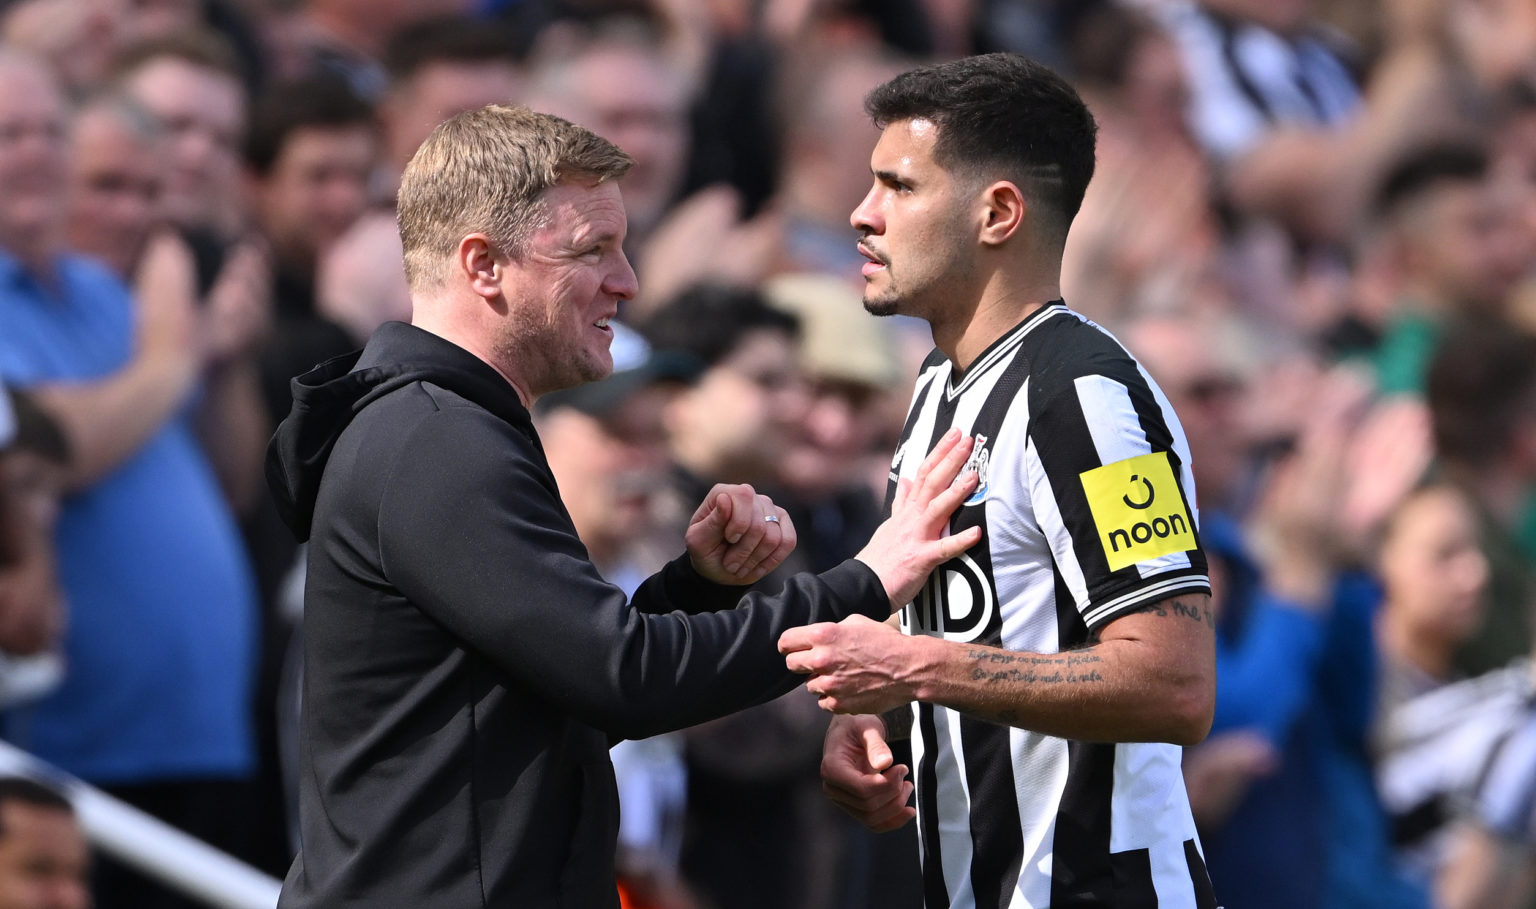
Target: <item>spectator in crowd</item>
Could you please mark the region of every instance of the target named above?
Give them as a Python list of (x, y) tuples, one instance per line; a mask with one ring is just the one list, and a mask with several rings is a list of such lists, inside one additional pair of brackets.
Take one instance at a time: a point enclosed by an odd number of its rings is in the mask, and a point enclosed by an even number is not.
[[(1488, 723), (1502, 732), (1482, 757), (1480, 775), (1460, 801), (1469, 806), (1457, 814), (1443, 837), (1443, 860), (1434, 873), (1435, 893), (1443, 909), (1520, 909), (1536, 898), (1536, 819), (1528, 795), (1536, 783), (1536, 717), (1531, 712), (1532, 694), (1531, 663), (1501, 673), (1513, 683), (1523, 682), (1506, 717), (1514, 720), (1507, 727)], [(1438, 703), (1432, 708), (1442, 716), (1472, 718), (1455, 703)], [(1481, 738), (1471, 733), (1466, 738)]]
[(611, 582), (630, 591), (661, 567), (644, 545), (655, 535), (656, 498), (667, 488), (667, 438), (664, 415), (673, 398), (694, 381), (698, 368), (694, 356), (677, 351), (651, 352), (649, 343), (622, 324), (614, 333), (615, 374), (607, 380), (547, 395), (533, 414), (556, 478), (562, 488), (562, 499), (595, 566)]
[(68, 242), (77, 252), (97, 258), (123, 280), (131, 281), (149, 238), (163, 223), (161, 196), (166, 179), (164, 131), (159, 121), (138, 103), (125, 96), (114, 94), (95, 98), (78, 109), (73, 120), (70, 144)]
[(1379, 574), (1384, 593), (1377, 626), (1381, 655), (1379, 697), (1382, 707), (1374, 732), (1377, 782), (1390, 817), (1394, 848), (1400, 863), (1436, 890), (1435, 880), (1447, 865), (1453, 828), (1462, 820), (1476, 828), (1477, 812), (1466, 810), (1478, 800), (1488, 769), (1510, 734), (1528, 720), (1532, 675), (1526, 660), (1461, 681), (1452, 658), (1481, 622), (1489, 570), (1478, 536), (1478, 516), (1464, 489), (1440, 479), (1429, 481), (1404, 499), (1385, 528), (1378, 556)]
[(288, 34), (297, 40), (288, 52), (291, 56), (290, 66), (299, 67), (278, 74), (280, 81), (315, 75), (330, 75), (344, 79), (355, 94), (372, 104), (380, 102), (387, 88), (388, 75), (385, 71), (383, 57), (390, 40), (423, 22), (444, 16), (468, 14), (473, 4), (468, 0), (386, 0), (303, 0), (296, 8), (296, 26)]
[(1275, 218), (1307, 241), (1341, 242), (1369, 198), (1370, 188), (1394, 158), (1423, 139), (1466, 125), (1455, 102), (1459, 80), (1449, 55), (1445, 8), (1439, 4), (1387, 4), (1383, 11), (1388, 39), (1366, 87), (1357, 83), (1348, 49), (1316, 19), (1312, 2), (1277, 4), (1257, 0), (1198, 0), (1167, 5), (1168, 24), (1182, 51), (1191, 89), (1189, 117), (1196, 138), (1217, 164), (1221, 189), (1240, 213)]
[(783, 456), (791, 434), (804, 416), (806, 400), (796, 355), (800, 329), (797, 317), (772, 308), (759, 292), (702, 284), (690, 290), (639, 327), (648, 341), (657, 349), (681, 351), (698, 359), (704, 369), (697, 382), (674, 400), (666, 414), (669, 451), (686, 498), (728, 476), (771, 487), (779, 459)]
[(394, 197), (400, 173), (411, 156), (434, 127), (452, 114), (494, 103), (510, 103), (520, 96), (524, 80), (523, 68), (512, 53), (513, 38), (499, 22), (446, 19), (416, 27), (393, 40), (384, 58), (391, 78), (379, 110), (384, 155), (373, 188), (375, 203), (321, 259), (316, 301), (323, 315), (345, 328), (359, 345), (384, 321), (409, 319), (409, 296), (403, 270), (387, 266), (402, 255), (394, 214)]
[(263, 392), (274, 424), (287, 413), (291, 400), (288, 381), (320, 362), (354, 348), (354, 342), (345, 331), (318, 312), (314, 290), (319, 262), (365, 212), (369, 198), (369, 182), (380, 153), (378, 128), (372, 108), (352, 93), (346, 83), (333, 76), (317, 76), (274, 86), (255, 108), (245, 146), (245, 160), (251, 179), (255, 222), (273, 254), (275, 331), (261, 358)]
[[(1067, 37), (1078, 87), (1100, 126), (1096, 172), (1064, 252), (1064, 286), (1076, 309), (1109, 325), (1140, 312), (1176, 309), (1230, 310), (1230, 291), (1224, 294), (1211, 286), (1216, 269), (1219, 237), (1218, 216), (1212, 204), (1211, 165), (1190, 134), (1184, 115), (1189, 89), (1182, 58), (1172, 37), (1146, 12), (1112, 3), (1092, 4)], [(1127, 223), (1142, 224), (1143, 230), (1125, 231)]]
[[(67, 237), (74, 251), (96, 257), (126, 283), (135, 280), (144, 251), (165, 225), (161, 201), (165, 175), (163, 131), (157, 120), (127, 96), (112, 94), (92, 100), (77, 113), (73, 127), (68, 178)], [(253, 456), (270, 430), (259, 399), (255, 361), (257, 346), (265, 340), (270, 316), (268, 264), (260, 247), (249, 242), (233, 246), (207, 288), (200, 287), (201, 304), (208, 309), (208, 348), (215, 353), (206, 376), (206, 392), (219, 412), (222, 429), (201, 440), (230, 505), (242, 516), (252, 508), (258, 492), (259, 457)], [(195, 233), (189, 237), (194, 256), (201, 242)], [(212, 419), (204, 407), (199, 417)]]
[(897, 340), (891, 325), (867, 320), (858, 295), (843, 278), (820, 274), (785, 274), (765, 282), (763, 292), (770, 304), (796, 317), (801, 328), (796, 362), (805, 386), (806, 408), (777, 463), (772, 483), (788, 493), (787, 505), (795, 519), (803, 552), (818, 571), (854, 552), (879, 521), (880, 503), (889, 463), (887, 446), (892, 426), (901, 421), (906, 402), (898, 388), (905, 375)]
[(1398, 705), (1456, 679), (1455, 653), (1482, 625), (1489, 566), (1483, 552), (1476, 509), (1462, 488), (1440, 480), (1418, 488), (1401, 501), (1382, 529), (1376, 570), (1384, 592), (1375, 627), (1381, 656), (1379, 695), (1384, 723)]
[(58, 426), (24, 392), (0, 386), (0, 706), (32, 700), (59, 684), (62, 665), (57, 654), (67, 620), (67, 609), (57, 577), (54, 537), (68, 458), (68, 446)]
[(514, 54), (515, 38), (501, 22), (446, 18), (417, 25), (407, 32), (397, 33), (383, 56), (389, 77), (388, 87), (378, 107), (384, 146), (380, 191), (391, 208), (400, 173), (422, 142), (438, 124), (454, 114), (494, 103), (509, 103), (521, 98), (526, 78), (521, 62)]
[[(1457, 909), (1526, 906), (1536, 885), (1536, 816), (1531, 813), (1529, 794), (1536, 785), (1536, 726), (1531, 713), (1533, 678), (1529, 652), (1510, 639), (1531, 629), (1530, 613), (1536, 594), (1531, 558), (1521, 549), (1513, 533), (1536, 478), (1536, 340), (1508, 322), (1473, 317), (1450, 321), (1428, 370), (1427, 392), (1439, 459), (1438, 478), (1429, 488), (1460, 504), (1460, 511), (1441, 505), (1441, 520), (1425, 531), (1443, 545), (1398, 569), (1425, 574), (1419, 589), (1438, 590), (1445, 599), (1438, 622), (1428, 618), (1419, 624), (1444, 632), (1411, 649), (1406, 642), (1399, 649), (1442, 678), (1478, 672), (1465, 680), (1433, 687), (1428, 672), (1416, 675), (1426, 690), (1399, 703), (1383, 720), (1378, 731), (1378, 782), (1393, 819), (1400, 859), (1433, 887), (1440, 905)], [(1485, 620), (1467, 622), (1466, 589), (1480, 574), (1488, 594)], [(1481, 546), (1481, 552), (1467, 553), (1469, 536)], [(1467, 623), (1477, 632), (1464, 643)]]
[(779, 192), (773, 203), (784, 219), (784, 241), (779, 270), (814, 272), (845, 276), (851, 285), (863, 260), (848, 239), (847, 213), (857, 205), (868, 171), (867, 151), (879, 136), (863, 113), (863, 99), (870, 89), (906, 69), (900, 59), (873, 46), (807, 48), (787, 61), (780, 74), (782, 158)]
[(582, 124), (609, 136), (637, 162), (623, 182), (627, 210), (631, 210), (631, 244), (639, 244), (655, 228), (668, 206), (677, 201), (689, 143), (688, 109), (695, 86), (666, 57), (661, 36), (640, 19), (608, 19), (586, 28), (570, 27), (551, 31), (531, 55), (530, 105)]
[(728, 186), (711, 186), (679, 202), (690, 144), (689, 107), (696, 89), (687, 70), (668, 56), (664, 37), (642, 19), (609, 17), (588, 25), (552, 29), (530, 54), (529, 104), (606, 134), (637, 161), (622, 187), (632, 223), (627, 244), (645, 289), (643, 296), (627, 304), (625, 317), (637, 325), (692, 283), (712, 278), (742, 285), (764, 276), (775, 256), (778, 224), (769, 214), (744, 222), (740, 196)]
[[(132, 293), (107, 270), (71, 254), (63, 247), (65, 117), (62, 97), (51, 74), (38, 64), (8, 53), (0, 62), (0, 174), (0, 251), (10, 278), (0, 299), (0, 378), (29, 390), (59, 420), (72, 451), (65, 505), (59, 524), (60, 573), (73, 617), (63, 647), (68, 672), (58, 691), (6, 718), (9, 737), (52, 763), (196, 835), (226, 847), (237, 844), (245, 782), (252, 768), (251, 702), (255, 608), (249, 565), (232, 516), (197, 438), (190, 409), (218, 352), (209, 346), (208, 313), (198, 310), (192, 259), (177, 241), (152, 244)], [(97, 902), (105, 906), (171, 906), (180, 904), (120, 866), (102, 861), (97, 878)], [(206, 395), (196, 402), (210, 409), (202, 431), (220, 433), (226, 412)]]
[(85, 97), (98, 88), (108, 74), (114, 58), (133, 32), (135, 12), (116, 0), (21, 0), (6, 6), (0, 22), (0, 40), (7, 48), (27, 53), (44, 61), (57, 74), (66, 93), (73, 98)]
[(1490, 177), (1489, 154), (1481, 145), (1434, 145), (1413, 151), (1395, 164), (1379, 188), (1373, 205), (1374, 229), (1396, 269), (1399, 292), (1374, 355), (1379, 387), (1385, 392), (1422, 395), (1427, 367), (1440, 339), (1444, 323), (1460, 315), (1480, 315), (1498, 320), (1507, 314), (1513, 290), (1536, 262), (1536, 249), (1527, 245), (1520, 225), (1500, 201), (1501, 188)]
[(1536, 477), (1536, 340), (1505, 322), (1475, 319), (1458, 323), (1447, 333), (1430, 366), (1427, 393), (1438, 460), (1445, 477), (1467, 492), (1479, 515), (1479, 533), (1490, 568), (1488, 613), (1477, 634), (1458, 652), (1456, 667), (1472, 675), (1502, 666), (1525, 651), (1521, 642), (1531, 639), (1531, 609), (1536, 600), (1536, 579), (1531, 562), (1521, 550), (1514, 534)]
[[(152, 38), (126, 48), (114, 67), (116, 86), (157, 117), (166, 132), (166, 175), (163, 199), (165, 216), (183, 231), (192, 232), (200, 255), (217, 260), (223, 245), (241, 236), (250, 224), (241, 186), (239, 149), (245, 133), (247, 97), (237, 58), (224, 41), (211, 32), (197, 31)], [(200, 266), (205, 286), (217, 268), (212, 264)]]
[(0, 909), (90, 909), (92, 902), (89, 884), (90, 864), (89, 846), (69, 799), (50, 786), (22, 777), (0, 777)]

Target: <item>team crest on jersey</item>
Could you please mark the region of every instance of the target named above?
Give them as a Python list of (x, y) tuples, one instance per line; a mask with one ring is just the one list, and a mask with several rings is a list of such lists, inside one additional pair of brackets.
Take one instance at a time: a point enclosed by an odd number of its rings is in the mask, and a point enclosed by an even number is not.
[(1114, 571), (1145, 560), (1195, 549), (1197, 544), (1192, 522), (1182, 494), (1175, 480), (1168, 453), (1164, 451), (1134, 457), (1083, 472), (1080, 476), (1091, 514), (1110, 568)]
[(963, 470), (975, 470), (978, 476), (978, 483), (976, 488), (963, 504), (969, 506), (981, 504), (984, 500), (988, 489), (988, 480), (990, 456), (987, 436), (978, 434), (975, 438), (973, 450)]

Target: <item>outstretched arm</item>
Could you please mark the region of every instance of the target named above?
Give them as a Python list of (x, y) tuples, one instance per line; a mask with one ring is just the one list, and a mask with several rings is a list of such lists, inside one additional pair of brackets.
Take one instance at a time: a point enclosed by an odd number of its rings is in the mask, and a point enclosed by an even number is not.
[(837, 713), (878, 713), (911, 700), (939, 704), (976, 718), (1064, 738), (1094, 741), (1163, 741), (1184, 745), (1200, 741), (1208, 732), (1214, 707), (1214, 623), (1207, 595), (1185, 594), (1160, 601), (1109, 622), (1090, 647), (1054, 654), (1016, 652), (922, 635), (906, 636), (885, 625), (861, 617), (793, 629), (781, 636), (779, 646), (792, 670), (811, 675), (807, 688), (819, 696), (822, 707)]

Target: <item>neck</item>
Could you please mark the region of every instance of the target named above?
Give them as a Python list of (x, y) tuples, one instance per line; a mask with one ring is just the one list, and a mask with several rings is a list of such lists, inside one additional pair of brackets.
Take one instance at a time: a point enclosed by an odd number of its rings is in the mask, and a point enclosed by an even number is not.
[(1433, 634), (1415, 628), (1393, 617), (1398, 613), (1392, 609), (1390, 601), (1384, 605), (1379, 637), (1383, 651), (1398, 662), (1411, 666), (1436, 679), (1447, 679), (1451, 671), (1452, 650)]
[(64, 248), (52, 231), (37, 231), (32, 233), (0, 238), (0, 248), (19, 262), (23, 269), (33, 278), (41, 282), (47, 282), (52, 278), (54, 261)]
[(985, 350), (1031, 314), (1061, 296), (1059, 281), (1053, 276), (1048, 279), (1016, 280), (1004, 274), (997, 274), (980, 295), (973, 310), (942, 314), (953, 318), (931, 320), (935, 344), (959, 370), (967, 369)]
[(466, 323), (467, 319), (453, 315), (460, 308), (444, 302), (426, 303), (413, 299), (412, 325), (446, 340), (464, 349), (483, 361), (505, 379), (517, 393), (522, 404), (531, 412), (537, 396), (532, 393), (528, 383), (502, 362), (493, 345), (486, 340), (491, 335)]

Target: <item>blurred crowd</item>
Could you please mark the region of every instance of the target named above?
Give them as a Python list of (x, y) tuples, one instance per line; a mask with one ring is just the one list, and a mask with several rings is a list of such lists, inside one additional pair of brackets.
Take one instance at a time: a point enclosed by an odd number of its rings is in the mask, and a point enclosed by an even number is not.
[[(1002, 49), (1041, 59), (1072, 79), (1100, 122), (1097, 172), (1067, 244), (1064, 300), (1119, 335), (1163, 387), (1188, 434), (1219, 619), (1218, 709), (1211, 738), (1186, 753), (1185, 773), (1217, 895), (1229, 907), (1530, 907), (1536, 898), (1536, 163), (1536, 5), (1522, 0), (274, 0), (6, 0), (0, 22), (0, 734), (62, 768), (280, 877), (291, 861), (303, 554), (277, 519), (262, 477), (266, 440), (290, 406), (288, 380), (410, 312), (392, 203), (399, 172), (437, 122), (492, 102), (528, 104), (596, 130), (637, 159), (622, 185), (640, 293), (621, 309), (613, 378), (543, 398), (534, 416), (568, 509), (594, 561), (612, 582), (629, 589), (678, 552), (689, 509), (714, 482), (750, 482), (791, 511), (801, 544), (781, 573), (829, 567), (854, 553), (876, 524), (912, 378), (932, 344), (922, 323), (866, 317), (850, 213), (866, 191), (876, 130), (862, 111), (866, 91), (916, 63)], [(822, 800), (817, 770), (826, 718), (802, 690), (723, 721), (614, 749), (623, 807), (620, 859), (626, 905), (659, 909), (843, 909), (920, 906), (915, 831), (869, 835)], [(190, 906), (100, 856), (91, 874), (97, 907)]]

